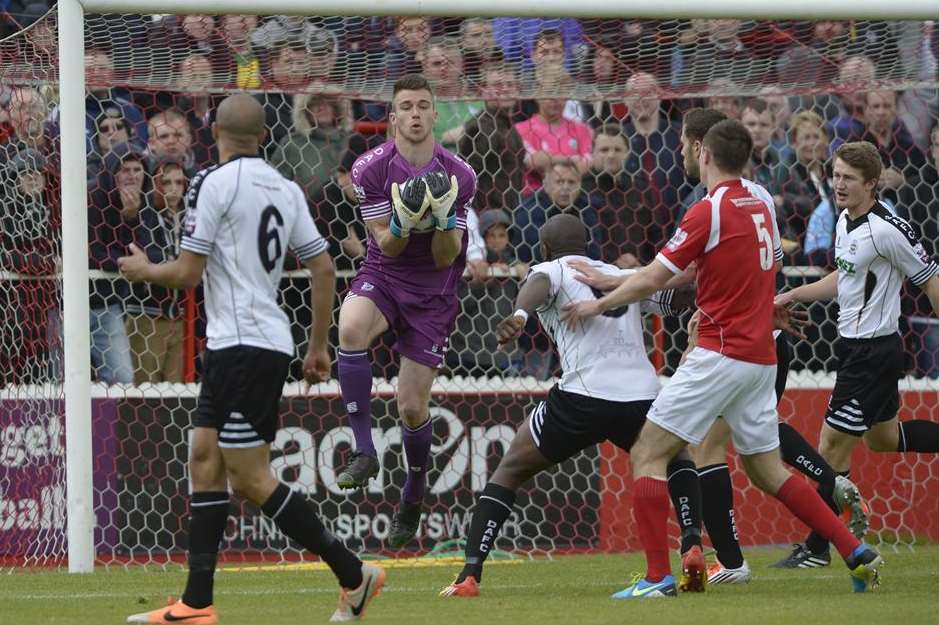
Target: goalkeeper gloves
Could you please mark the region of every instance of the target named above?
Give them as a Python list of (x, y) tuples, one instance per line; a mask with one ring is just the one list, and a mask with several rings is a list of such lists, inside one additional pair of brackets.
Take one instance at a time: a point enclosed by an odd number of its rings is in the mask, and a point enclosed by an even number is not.
[(392, 205), (392, 213), (390, 223), (390, 229), (393, 235), (399, 238), (407, 238), (411, 231), (422, 219), (430, 204), (430, 199), (425, 182), (422, 177), (408, 178), (401, 186), (393, 182), (391, 187)]
[(446, 172), (440, 171), (434, 171), (425, 175), (430, 204), (437, 230), (445, 231), (455, 229), (457, 221), (456, 213), (454, 206), (459, 190), (457, 179), (452, 175), (448, 178)]

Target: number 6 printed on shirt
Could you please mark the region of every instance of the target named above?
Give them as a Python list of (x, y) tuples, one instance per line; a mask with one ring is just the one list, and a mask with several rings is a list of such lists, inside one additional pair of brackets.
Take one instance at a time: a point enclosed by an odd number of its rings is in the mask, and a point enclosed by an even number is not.
[(761, 213), (753, 213), (751, 216), (753, 220), (760, 246), (760, 261), (761, 269), (765, 271), (772, 269), (773, 265), (773, 244), (771, 235), (765, 226), (765, 215)]

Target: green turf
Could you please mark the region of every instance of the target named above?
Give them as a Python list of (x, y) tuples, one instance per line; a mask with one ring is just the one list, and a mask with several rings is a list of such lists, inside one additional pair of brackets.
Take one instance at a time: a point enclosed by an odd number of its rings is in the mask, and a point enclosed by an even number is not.
[[(619, 602), (609, 599), (642, 564), (640, 556), (573, 556), (511, 564), (498, 564), (487, 568), (482, 597), (473, 600), (438, 598), (437, 591), (452, 579), (458, 567), (390, 568), (385, 592), (370, 606), (368, 623), (440, 623), (446, 625), (469, 623), (528, 625), (612, 623), (668, 623), (689, 622), (731, 625), (896, 623), (910, 625), (937, 621), (937, 590), (939, 586), (939, 545), (917, 547), (915, 552), (885, 550), (884, 583), (876, 592), (862, 595), (852, 594), (846, 570), (839, 561), (827, 569), (790, 571), (768, 570), (767, 565), (784, 554), (782, 550), (754, 549), (746, 553), (757, 578), (747, 586), (715, 586), (702, 595), (685, 595), (672, 599)], [(128, 614), (158, 607), (166, 596), (181, 591), (185, 573), (114, 569), (83, 576), (46, 572), (0, 576), (0, 624), (67, 624), (72, 625), (122, 623)], [(327, 622), (335, 605), (336, 592), (331, 574), (321, 571), (221, 572), (216, 577), (216, 602), (224, 625), (289, 625)]]

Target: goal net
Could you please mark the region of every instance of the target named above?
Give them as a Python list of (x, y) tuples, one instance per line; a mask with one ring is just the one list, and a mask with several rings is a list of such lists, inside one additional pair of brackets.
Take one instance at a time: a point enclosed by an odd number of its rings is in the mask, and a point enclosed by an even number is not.
[[(591, 255), (627, 267), (649, 262), (702, 190), (684, 176), (679, 138), (681, 114), (693, 106), (712, 106), (745, 122), (757, 145), (748, 173), (775, 195), (786, 255), (784, 281), (789, 287), (819, 278), (833, 267), (834, 212), (826, 157), (843, 140), (875, 141), (888, 167), (880, 195), (915, 226), (931, 254), (939, 240), (939, 198), (936, 59), (939, 33), (929, 22), (688, 20), (154, 15), (86, 15), (85, 32), (89, 285), (96, 562), (103, 564), (171, 562), (185, 553), (189, 487), (186, 462), (205, 340), (202, 292), (133, 287), (116, 274), (116, 259), (134, 242), (156, 262), (173, 257), (178, 246), (183, 195), (193, 174), (218, 159), (210, 129), (220, 98), (247, 89), (263, 103), (269, 125), (263, 156), (303, 188), (318, 227), (329, 238), (341, 299), (364, 253), (365, 233), (348, 177), (355, 158), (385, 140), (391, 84), (406, 72), (422, 71), (436, 87), (437, 140), (469, 161), (480, 178), (469, 270), (460, 288), (461, 313), (430, 403), (434, 426), (433, 466), (419, 535), (405, 553), (436, 555), (456, 552), (468, 529), (472, 506), (518, 428), (558, 375), (557, 353), (533, 320), (513, 351), (496, 350), (494, 326), (511, 311), (526, 266), (539, 260), (536, 226), (555, 210), (574, 211), (590, 229)], [(0, 42), (0, 372), (0, 566), (51, 566), (66, 558), (62, 344), (60, 192), (57, 24), (53, 14), (14, 16), (25, 28)], [(335, 381), (306, 389), (295, 358), (271, 455), (276, 476), (309, 498), (335, 533), (357, 552), (394, 555), (384, 543), (405, 472), (395, 394), (398, 360), (388, 334), (370, 351), (375, 379), (373, 434), (384, 469), (365, 491), (349, 494), (336, 487), (336, 476), (351, 451), (352, 435)], [(628, 456), (606, 443), (542, 474), (522, 492), (496, 548), (519, 555), (639, 548), (632, 520)], [(873, 455), (858, 450), (852, 475), (871, 504), (873, 540), (900, 546), (939, 538), (939, 463), (930, 456)], [(833, 382), (836, 308), (813, 304), (809, 340), (796, 343), (781, 416), (815, 442)], [(909, 374), (902, 380), (901, 418), (938, 419), (939, 327), (923, 294), (911, 286), (903, 292), (902, 330)], [(806, 529), (748, 483), (731, 456), (741, 542), (747, 545), (790, 543)], [(232, 504), (222, 559), (286, 561), (303, 557), (258, 510), (248, 504)], [(630, 345), (610, 336), (609, 350), (645, 350), (664, 378), (671, 374), (685, 345), (687, 313), (674, 319), (647, 318), (645, 345)], [(302, 354), (310, 320), (309, 280), (290, 258), (280, 294)], [(545, 153), (561, 164), (542, 169), (531, 166)]]

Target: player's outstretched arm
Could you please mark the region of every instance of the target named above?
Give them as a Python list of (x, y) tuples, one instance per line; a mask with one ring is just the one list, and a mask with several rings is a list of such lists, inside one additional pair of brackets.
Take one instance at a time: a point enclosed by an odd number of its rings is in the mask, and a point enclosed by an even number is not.
[(629, 274), (625, 273), (621, 274), (609, 274), (598, 270), (589, 263), (585, 261), (575, 259), (568, 262), (568, 266), (574, 269), (577, 273), (575, 279), (593, 288), (604, 292), (608, 292), (615, 289), (624, 282)]
[(328, 348), (328, 332), (331, 324), (335, 299), (335, 272), (333, 259), (325, 252), (305, 261), (304, 265), (311, 273), (311, 305), (313, 313), (313, 319), (307, 353), (303, 363), (304, 380), (311, 384), (327, 380), (330, 372), (330, 358)]
[(521, 288), (516, 300), (516, 311), (501, 321), (496, 328), (497, 340), (500, 346), (515, 340), (521, 333), (530, 315), (547, 301), (550, 295), (551, 285), (549, 277), (540, 273), (536, 273), (529, 276)]
[(183, 250), (175, 260), (168, 262), (156, 264), (150, 263), (146, 255), (133, 243), (128, 247), (129, 255), (118, 259), (118, 267), (123, 276), (130, 282), (147, 282), (174, 289), (194, 288), (201, 281), (208, 257)]
[(386, 217), (366, 221), (366, 226), (369, 232), (379, 246), (385, 256), (394, 257), (400, 255), (407, 245), (409, 240), (407, 237), (403, 238), (393, 235), (390, 228), (390, 217)]
[(613, 291), (598, 299), (564, 305), (561, 314), (561, 320), (566, 322), (572, 329), (579, 323), (609, 310), (637, 302), (650, 296), (657, 291), (663, 288), (674, 273), (660, 261), (656, 259), (650, 264), (630, 276), (619, 286)]
[(820, 280), (777, 295), (774, 302), (778, 305), (786, 305), (792, 303), (809, 303), (821, 300), (828, 300), (837, 297), (838, 292), (837, 287), (838, 272), (835, 270)]

